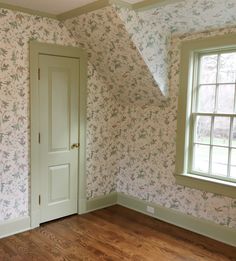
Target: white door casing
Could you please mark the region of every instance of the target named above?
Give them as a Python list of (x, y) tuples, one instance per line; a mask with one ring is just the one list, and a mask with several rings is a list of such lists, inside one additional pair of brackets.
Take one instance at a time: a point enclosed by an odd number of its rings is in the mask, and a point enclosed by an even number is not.
[[(86, 96), (87, 74), (87, 56), (86, 52), (79, 48), (61, 46), (53, 44), (48, 44), (31, 41), (30, 46), (30, 124), (31, 147), (30, 156), (31, 169), (30, 176), (31, 189), (30, 204), (30, 216), (32, 228), (39, 226), (40, 223), (74, 213), (80, 214), (85, 213), (87, 208), (86, 191)], [(80, 143), (80, 149), (76, 148), (78, 143)], [(70, 80), (74, 73), (74, 80)], [(43, 88), (42, 82), (46, 82)], [(77, 172), (77, 175), (70, 175)], [(71, 87), (77, 85), (77, 88)]]

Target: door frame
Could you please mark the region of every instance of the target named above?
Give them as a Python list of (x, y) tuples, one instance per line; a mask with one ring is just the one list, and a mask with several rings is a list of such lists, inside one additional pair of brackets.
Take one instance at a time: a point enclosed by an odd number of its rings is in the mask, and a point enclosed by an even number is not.
[(30, 206), (31, 228), (39, 227), (40, 221), (40, 210), (39, 199), (40, 191), (39, 152), (39, 86), (38, 82), (39, 56), (41, 54), (79, 59), (79, 131), (79, 139), (80, 145), (78, 163), (78, 205), (77, 210), (78, 214), (86, 213), (86, 115), (87, 81), (87, 53), (80, 48), (74, 47), (70, 47), (53, 44), (42, 43), (35, 41), (31, 41), (30, 44), (30, 136), (31, 140), (30, 151), (30, 169), (31, 167), (30, 176), (30, 191)]

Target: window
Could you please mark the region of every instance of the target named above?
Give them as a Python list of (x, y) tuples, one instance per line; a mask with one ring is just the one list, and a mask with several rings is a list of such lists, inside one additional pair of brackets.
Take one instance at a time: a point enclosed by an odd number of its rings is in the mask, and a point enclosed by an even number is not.
[(193, 91), (193, 99), (191, 115), (192, 127), (190, 129), (191, 145), (191, 154), (190, 159), (193, 159), (189, 163), (190, 173), (202, 175), (212, 176), (219, 179), (236, 181), (236, 105), (236, 49), (228, 51), (221, 51), (210, 53), (202, 53), (197, 58), (196, 65), (198, 65), (196, 76), (196, 80), (193, 84), (197, 91)]
[(198, 40), (188, 41), (183, 43), (181, 51), (181, 66), (178, 120), (176, 172), (177, 183), (184, 185), (206, 190), (227, 195), (227, 196), (236, 197), (236, 35), (230, 35)]

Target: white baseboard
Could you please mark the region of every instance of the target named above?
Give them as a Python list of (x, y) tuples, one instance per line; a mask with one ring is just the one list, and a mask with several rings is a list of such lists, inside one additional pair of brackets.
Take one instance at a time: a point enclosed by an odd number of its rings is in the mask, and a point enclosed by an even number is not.
[(113, 192), (107, 195), (101, 196), (91, 199), (87, 201), (87, 208), (86, 213), (90, 212), (104, 208), (117, 204), (117, 193), (115, 192)]
[(31, 229), (30, 226), (30, 217), (28, 216), (26, 217), (25, 217), (14, 219), (8, 221), (2, 222), (0, 224), (0, 238), (8, 237), (9, 236), (26, 231)]
[[(28, 230), (33, 229), (39, 226), (40, 220), (39, 221), (40, 211), (36, 211), (31, 213), (34, 217), (35, 222), (31, 224), (30, 221), (30, 217), (25, 217), (9, 220), (2, 222), (0, 222), (0, 239), (6, 237), (20, 233)], [(102, 196), (89, 200), (84, 203), (86, 206), (86, 210), (79, 214), (82, 214), (97, 210), (117, 204), (117, 194), (118, 193), (114, 192), (108, 195)]]
[[(236, 247), (236, 229), (230, 228), (216, 224), (216, 223), (199, 218), (184, 214), (178, 211), (160, 206), (156, 204), (152, 203), (130, 196), (120, 193), (113, 192), (107, 195), (98, 197), (87, 201), (87, 206), (86, 213), (111, 206), (117, 204), (153, 217), (166, 222), (177, 226), (194, 232), (208, 237), (216, 240)], [(0, 238), (6, 237), (12, 235), (29, 230), (31, 229), (30, 222), (30, 217), (23, 217), (20, 218), (0, 223)], [(153, 207), (155, 213), (150, 214), (147, 210), (147, 206)]]
[[(191, 231), (205, 236), (221, 242), (225, 243), (229, 245), (236, 246), (236, 229), (230, 228), (216, 224), (216, 223), (203, 219), (194, 217), (180, 212), (175, 210), (163, 207), (156, 204), (150, 203), (143, 200), (137, 199), (137, 198), (120, 193), (118, 193), (117, 202), (120, 205), (142, 213), (153, 217), (166, 222), (177, 226)], [(150, 214), (147, 210), (147, 206), (153, 207), (155, 213)]]
[[(125, 207), (142, 213), (174, 225), (208, 237), (221, 242), (225, 243), (229, 245), (236, 246), (236, 229), (232, 229), (201, 218), (197, 218), (190, 215), (185, 214), (178, 211), (160, 206), (156, 204), (152, 203), (130, 196), (120, 193), (113, 192), (113, 193), (107, 195), (92, 199), (87, 201), (87, 212), (91, 212), (100, 209), (117, 204)], [(147, 206), (151, 206), (154, 210), (154, 213), (152, 214), (147, 211)]]

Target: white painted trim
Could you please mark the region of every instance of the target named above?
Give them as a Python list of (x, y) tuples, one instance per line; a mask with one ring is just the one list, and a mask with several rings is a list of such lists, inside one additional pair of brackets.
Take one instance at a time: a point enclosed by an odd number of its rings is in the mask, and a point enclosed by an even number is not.
[[(173, 209), (163, 207), (154, 203), (149, 202), (121, 193), (112, 192), (110, 194), (92, 199), (87, 201), (87, 211), (85, 212), (90, 212), (117, 204), (136, 211), (155, 218), (196, 233), (230, 245), (236, 246), (236, 229), (223, 226), (207, 220), (202, 218), (197, 218), (193, 216), (185, 214)], [(154, 214), (150, 214), (147, 210), (147, 206), (150, 206), (154, 208)]]
[[(203, 219), (184, 214), (178, 211), (160, 206), (154, 203), (144, 201), (137, 198), (120, 193), (113, 192), (109, 194), (92, 199), (87, 200), (87, 205), (85, 213), (91, 212), (117, 204), (144, 214), (158, 219), (174, 225), (191, 231), (213, 239), (227, 244), (236, 247), (236, 229), (223, 226), (217, 224), (213, 222)], [(12, 235), (26, 231), (31, 229), (30, 226), (30, 217), (22, 217), (24, 218), (15, 219), (0, 223), (0, 238), (6, 237)], [(154, 208), (154, 214), (150, 214), (150, 213), (146, 211), (148, 205)]]
[(0, 238), (2, 238), (17, 234), (31, 229), (30, 226), (30, 218), (28, 215), (27, 217), (23, 217), (10, 220), (4, 221), (0, 223)]
[[(118, 198), (117, 202), (119, 206), (120, 205), (142, 213), (174, 225), (191, 231), (213, 239), (227, 244), (236, 247), (236, 229), (230, 228), (216, 224), (216, 223), (200, 218), (198, 218), (182, 213), (178, 211), (160, 206), (156, 204), (147, 202), (143, 200), (137, 199), (137, 198), (120, 193), (118, 193)], [(150, 213), (146, 211), (148, 205), (154, 208), (154, 214), (150, 214)]]
[(117, 203), (117, 193), (115, 192), (113, 192), (107, 195), (100, 196), (89, 200), (87, 200), (87, 209), (86, 213), (90, 212), (104, 208), (118, 204)]

